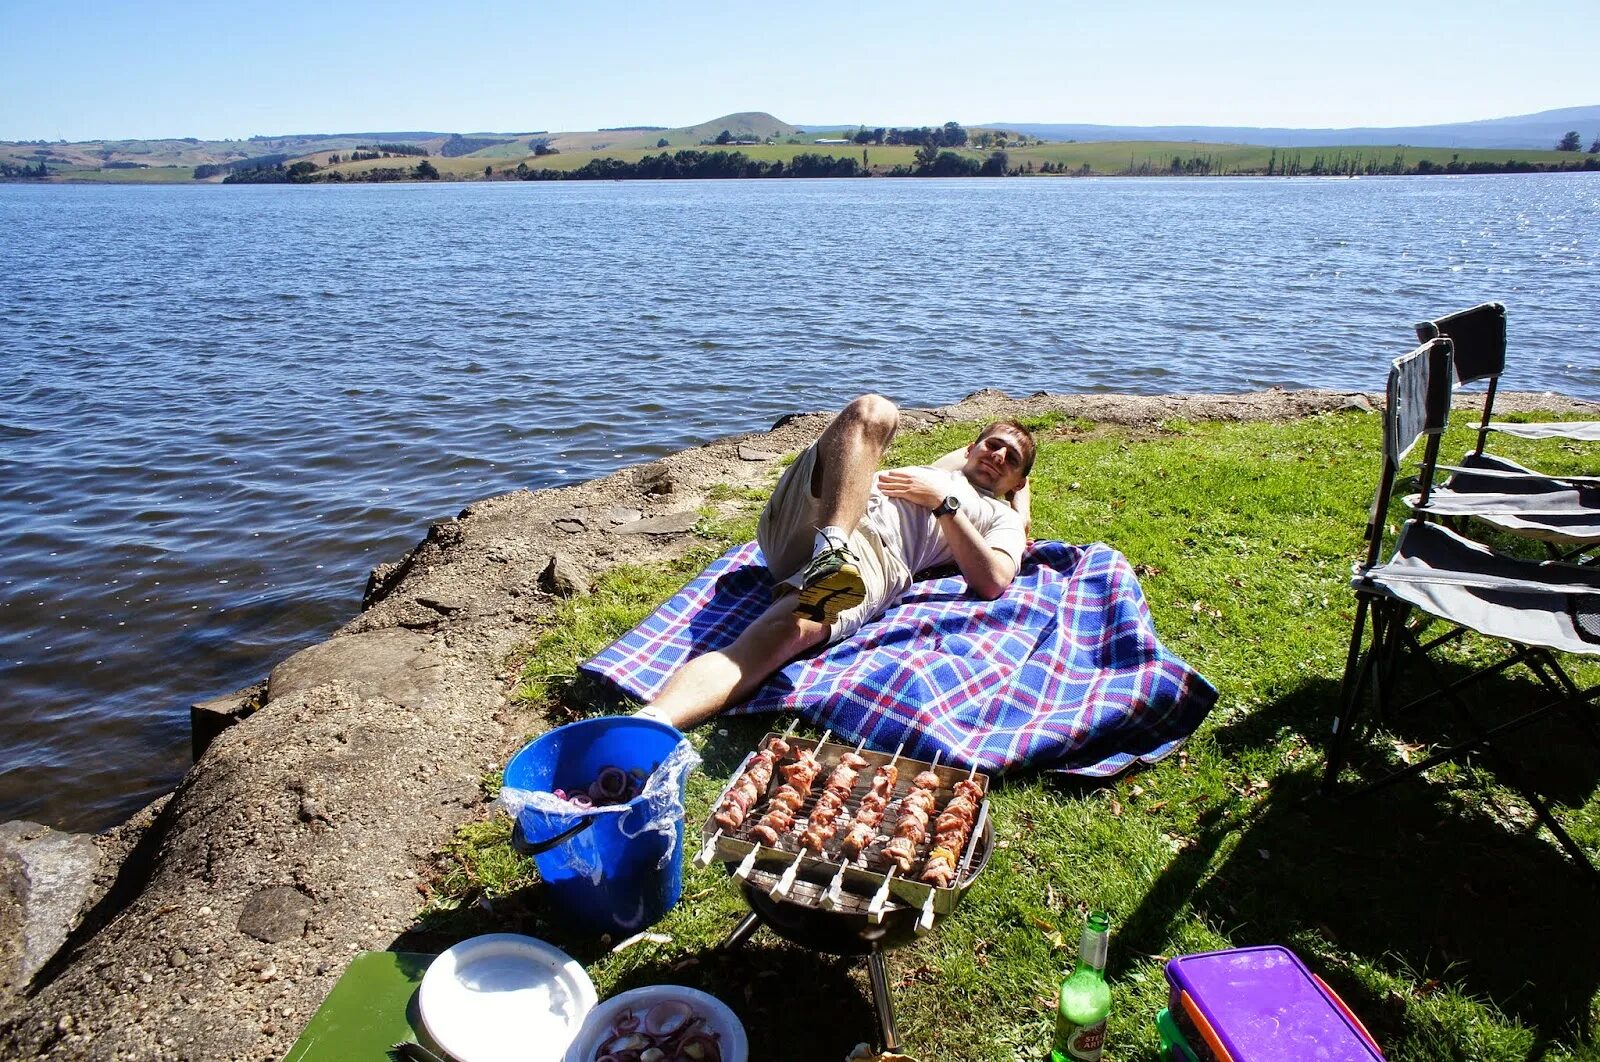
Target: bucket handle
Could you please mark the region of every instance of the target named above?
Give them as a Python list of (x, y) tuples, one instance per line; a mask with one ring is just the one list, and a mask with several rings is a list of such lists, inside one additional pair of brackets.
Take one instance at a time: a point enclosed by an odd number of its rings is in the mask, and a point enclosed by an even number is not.
[(513, 847), (527, 856), (538, 855), (557, 847), (594, 825), (598, 816), (590, 816), (582, 817), (575, 825), (552, 837), (531, 843), (523, 832), (520, 820), (515, 824), (513, 835)]

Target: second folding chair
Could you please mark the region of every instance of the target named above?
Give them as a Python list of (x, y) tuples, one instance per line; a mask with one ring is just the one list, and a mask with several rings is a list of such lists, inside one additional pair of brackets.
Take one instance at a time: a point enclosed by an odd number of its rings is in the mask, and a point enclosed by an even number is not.
[(1501, 303), (1488, 303), (1415, 326), (1422, 343), (1437, 337), (1451, 340), (1454, 378), (1460, 385), (1487, 381), (1486, 396), (1475, 448), (1461, 459), (1460, 466), (1440, 466), (1453, 475), (1424, 502), (1412, 500), (1434, 516), (1453, 521), (1476, 519), (1503, 532), (1544, 542), (1553, 558), (1577, 559), (1600, 547), (1600, 481), (1592, 476), (1549, 476), (1484, 450), (1491, 429), (1526, 438), (1600, 438), (1600, 423), (1563, 422), (1520, 424), (1492, 421), (1495, 394), (1506, 360), (1506, 310)]

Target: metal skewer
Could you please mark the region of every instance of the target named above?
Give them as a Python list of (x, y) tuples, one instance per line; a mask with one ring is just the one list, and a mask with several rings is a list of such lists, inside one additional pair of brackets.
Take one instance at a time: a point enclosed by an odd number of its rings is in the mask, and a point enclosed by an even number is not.
[(713, 859), (717, 844), (722, 837), (724, 832), (722, 828), (718, 828), (714, 835), (707, 839), (694, 861), (696, 865), (703, 867), (709, 866)]
[(733, 876), (737, 879), (742, 881), (747, 879), (754, 868), (760, 845), (754, 845), (736, 869)]
[(892, 766), (895, 764), (904, 748), (906, 742), (902, 741), (895, 751), (888, 764), (888, 766)]
[(921, 913), (915, 928), (916, 934), (920, 935), (926, 933), (933, 927), (935, 916), (934, 906), (935, 890), (930, 887), (922, 905)]
[(842, 900), (842, 892), (843, 880), (847, 864), (841, 861), (838, 870), (820, 899), (820, 906), (825, 910), (833, 910)]
[(804, 851), (797, 852), (793, 861), (776, 884), (769, 891), (769, 896), (775, 900), (783, 900), (793, 888), (801, 862), (804, 857)]
[(965, 852), (954, 881), (954, 886), (959, 888), (966, 875), (976, 849), (977, 843), (983, 832), (989, 810), (988, 803), (986, 799), (981, 805), (979, 813), (966, 847)]
[(885, 915), (885, 907), (889, 898), (891, 883), (899, 867), (892, 867), (884, 879), (882, 884), (869, 902), (868, 909), (869, 920), (875, 925), (883, 923)]

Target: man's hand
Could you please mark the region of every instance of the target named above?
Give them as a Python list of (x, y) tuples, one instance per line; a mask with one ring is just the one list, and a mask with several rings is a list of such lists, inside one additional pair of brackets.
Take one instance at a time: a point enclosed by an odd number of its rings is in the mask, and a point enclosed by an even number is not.
[(885, 496), (906, 501), (930, 510), (941, 504), (947, 495), (948, 478), (939, 475), (925, 467), (909, 467), (883, 471), (878, 474), (878, 487)]
[[(964, 510), (959, 510), (952, 515), (939, 520), (939, 531), (950, 548), (953, 559), (967, 581), (970, 590), (979, 598), (992, 599), (1002, 595), (1015, 575), (1017, 565), (1007, 553), (990, 547)], [(878, 473), (877, 485), (885, 496), (909, 502), (931, 511), (941, 504), (949, 492), (950, 481), (946, 474), (924, 467), (908, 467)]]

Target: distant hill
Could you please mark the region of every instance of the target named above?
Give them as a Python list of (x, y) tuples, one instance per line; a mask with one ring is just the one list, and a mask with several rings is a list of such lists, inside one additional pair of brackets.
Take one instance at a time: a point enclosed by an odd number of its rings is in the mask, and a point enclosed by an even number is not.
[(672, 149), (691, 147), (716, 138), (724, 129), (735, 139), (750, 139), (783, 138), (795, 135), (798, 129), (765, 112), (736, 112), (692, 126), (671, 128), (653, 128), (640, 126), (593, 131), (563, 132), (549, 137), (550, 144), (564, 152), (588, 152), (606, 150), (653, 149), (664, 139)]
[(1431, 126), (1330, 128), (1326, 129), (1220, 126), (1113, 126), (1109, 125), (999, 122), (982, 124), (986, 127), (998, 127), (1056, 141), (1183, 141), (1289, 147), (1333, 145), (1400, 145), (1428, 147), (1550, 149), (1567, 131), (1578, 130), (1585, 146), (1600, 136), (1600, 105), (1548, 110), (1527, 115)]
[[(292, 165), (301, 160), (319, 168), (338, 167), (345, 178), (373, 169), (400, 165), (388, 159), (352, 161), (348, 156), (359, 147), (398, 145), (403, 159), (423, 149), (448, 178), (482, 178), (486, 167), (501, 173), (539, 157), (547, 165), (601, 155), (638, 159), (646, 153), (693, 148), (716, 139), (725, 129), (735, 141), (769, 141), (792, 152), (797, 144), (810, 149), (815, 137), (849, 135), (861, 123), (808, 123), (797, 126), (760, 111), (732, 113), (691, 126), (666, 128), (640, 124), (589, 131), (477, 132), (402, 131), (349, 133), (296, 133), (217, 141), (193, 139), (0, 142), (0, 163), (21, 180), (20, 170), (47, 172), (49, 179), (150, 183), (191, 181), (199, 166), (201, 178), (218, 182), (229, 169), (248, 169), (260, 159)], [(1129, 126), (1001, 122), (967, 126), (970, 131), (1002, 129), (1056, 142), (1137, 142), (1169, 159), (1185, 154), (1187, 144), (1277, 148), (1363, 147), (1550, 152), (1564, 133), (1575, 129), (1586, 146), (1600, 136), (1600, 105), (1546, 111), (1536, 114), (1436, 126), (1336, 129), (1303, 129), (1213, 126)], [(1054, 157), (1046, 144), (1033, 163), (1106, 171), (1105, 160), (1088, 156)], [(1263, 168), (1252, 161), (1224, 162), (1219, 154), (1213, 164)], [(891, 158), (879, 149), (873, 162), (881, 168)], [(1138, 147), (1127, 158), (1154, 154)]]

